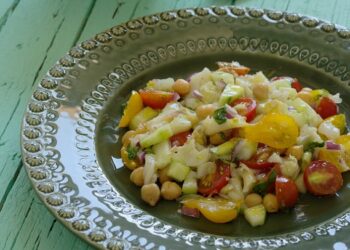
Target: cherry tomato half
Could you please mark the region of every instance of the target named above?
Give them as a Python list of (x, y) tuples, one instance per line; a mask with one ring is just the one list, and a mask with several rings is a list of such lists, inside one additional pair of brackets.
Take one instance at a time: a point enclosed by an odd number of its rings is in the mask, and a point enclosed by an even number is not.
[(331, 163), (327, 161), (318, 160), (312, 162), (304, 171), (304, 182), (306, 187), (309, 192), (315, 195), (329, 195), (334, 194), (342, 187), (343, 183), (343, 179), (341, 174), (337, 167)]
[(228, 183), (230, 176), (230, 166), (219, 160), (217, 161), (216, 162), (216, 172), (212, 174), (210, 174), (204, 177), (199, 181), (198, 188), (198, 192), (205, 196), (216, 194)]
[(298, 92), (300, 92), (301, 91), (303, 87), (300, 82), (296, 79), (295, 78), (291, 84), (292, 89), (293, 88)]
[(238, 203), (220, 198), (198, 198), (196, 199), (191, 199), (183, 200), (182, 202), (185, 207), (192, 209), (198, 209), (203, 216), (210, 221), (217, 223), (226, 223), (235, 219), (238, 215), (240, 207), (240, 203)]
[(296, 204), (298, 197), (298, 190), (296, 185), (293, 180), (290, 179), (286, 177), (280, 176), (279, 175), (276, 179), (275, 186), (276, 197), (281, 207), (288, 207), (286, 208), (292, 207)]
[(184, 131), (186, 132), (179, 133), (170, 137), (170, 142), (172, 147), (177, 146), (182, 146), (186, 143), (188, 138), (191, 134), (191, 132), (189, 131)]
[(338, 108), (336, 103), (331, 99), (327, 97), (322, 97), (317, 106), (316, 107), (316, 112), (324, 119), (337, 114), (338, 112)]
[(241, 109), (237, 112), (241, 115), (246, 117), (246, 121), (249, 122), (255, 118), (256, 114), (256, 109), (257, 105), (255, 100), (251, 98), (243, 97), (244, 98), (240, 98), (234, 101), (232, 106), (237, 106), (235, 105), (243, 104), (245, 105), (245, 109)]
[(174, 99), (176, 95), (174, 92), (169, 92), (157, 90), (140, 90), (139, 93), (142, 99), (144, 105), (148, 106), (155, 109), (160, 109), (164, 108), (166, 104), (174, 100)]
[(263, 144), (261, 145), (263, 146), (259, 146), (255, 155), (251, 158), (247, 160), (242, 160), (241, 162), (248, 166), (249, 168), (257, 170), (260, 170), (260, 172), (268, 172), (274, 165), (274, 163), (268, 162), (267, 161), (267, 160), (271, 155), (273, 152), (272, 148), (269, 147)]

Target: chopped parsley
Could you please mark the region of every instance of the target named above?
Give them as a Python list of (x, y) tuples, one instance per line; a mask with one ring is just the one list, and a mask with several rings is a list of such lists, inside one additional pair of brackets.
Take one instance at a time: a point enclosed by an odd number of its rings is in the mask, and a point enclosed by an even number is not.
[(324, 146), (324, 142), (312, 142), (308, 143), (305, 147), (304, 151), (308, 151), (312, 153), (314, 152), (315, 148), (319, 147), (323, 147)]
[(222, 108), (220, 108), (216, 110), (215, 111), (213, 115), (213, 117), (218, 124), (222, 124), (226, 122), (227, 118), (226, 116), (227, 114), (226, 108), (224, 107)]
[(268, 192), (271, 185), (275, 182), (277, 175), (275, 170), (273, 169), (269, 175), (267, 179), (267, 180), (262, 181), (255, 185), (253, 189), (254, 192), (259, 194), (264, 195)]
[(134, 147), (133, 147), (129, 145), (127, 148), (128, 158), (130, 160), (134, 160), (137, 156), (138, 148)]

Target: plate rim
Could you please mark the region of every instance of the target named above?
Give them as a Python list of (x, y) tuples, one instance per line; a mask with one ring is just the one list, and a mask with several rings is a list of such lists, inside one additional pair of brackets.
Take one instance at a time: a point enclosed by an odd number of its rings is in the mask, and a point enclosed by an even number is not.
[[(166, 22), (176, 20), (181, 20), (193, 17), (199, 17), (210, 16), (219, 17), (229, 14), (238, 17), (245, 16), (249, 18), (261, 19), (271, 23), (287, 22), (288, 23), (298, 23), (311, 30), (317, 27), (324, 32), (328, 33), (332, 32), (336, 32), (340, 39), (350, 40), (350, 30), (346, 27), (334, 24), (311, 16), (303, 15), (281, 11), (251, 8), (238, 7), (234, 6), (216, 6), (201, 8), (186, 8), (166, 11), (134, 19), (112, 27), (98, 34), (94, 37), (76, 45), (50, 68), (46, 74), (53, 78), (64, 78), (64, 74), (60, 70), (61, 66), (68, 68), (72, 66), (69, 60), (63, 60), (69, 57), (78, 62), (84, 58), (84, 54), (114, 39), (112, 37), (123, 35), (128, 32), (138, 30), (140, 23), (142, 28), (155, 25), (160, 20)], [(78, 230), (70, 218), (59, 214), (58, 207), (62, 205), (61, 197), (55, 196), (57, 192), (50, 191), (54, 188), (49, 185), (39, 187), (40, 181), (46, 179), (45, 173), (34, 169), (44, 163), (43, 159), (35, 156), (40, 150), (40, 146), (36, 140), (35, 127), (40, 125), (41, 121), (37, 119), (38, 110), (48, 110), (47, 106), (31, 106), (30, 100), (21, 122), (21, 132), (20, 141), (23, 165), (24, 165), (32, 186), (36, 193), (47, 208), (62, 224), (88, 243), (96, 247), (114, 249), (113, 247), (131, 247), (131, 244), (121, 239), (111, 239), (104, 235), (90, 233), (86, 235), (85, 230)], [(50, 95), (46, 96), (49, 92), (55, 90), (58, 85), (56, 81), (51, 81), (44, 82), (45, 76), (36, 86), (33, 93), (33, 97), (38, 104), (43, 103), (49, 99), (51, 99)], [(350, 216), (347, 210), (346, 211), (320, 224), (324, 225), (343, 216)], [(29, 127), (34, 129), (32, 134), (25, 131)], [(279, 234), (277, 237), (283, 237), (294, 233)], [(255, 238), (254, 240), (259, 239), (274, 238), (272, 237)], [(24, 144), (28, 142), (34, 142), (31, 145)], [(39, 85), (42, 89), (41, 93), (38, 89)], [(83, 223), (77, 227), (85, 227)], [(201, 233), (205, 235), (211, 235), (213, 234)], [(307, 241), (309, 236), (305, 236)]]

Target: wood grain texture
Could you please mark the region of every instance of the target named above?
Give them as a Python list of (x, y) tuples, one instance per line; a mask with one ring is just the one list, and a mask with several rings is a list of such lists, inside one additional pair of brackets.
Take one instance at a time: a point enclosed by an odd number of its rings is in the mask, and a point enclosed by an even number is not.
[(76, 43), (84, 40), (103, 30), (136, 17), (176, 8), (234, 4), (242, 6), (273, 9), (312, 15), (344, 25), (349, 25), (350, 16), (348, 12), (350, 4), (348, 0), (283, 0), (278, 1), (274, 0), (171, 0), (66, 0), (57, 1), (53, 0), (47, 1), (41, 0), (1, 0), (0, 5), (0, 112), (2, 116), (0, 126), (0, 249), (92, 249), (56, 220), (39, 200), (31, 187), (26, 173), (21, 164), (19, 139), (21, 119), (33, 87), (54, 62)]

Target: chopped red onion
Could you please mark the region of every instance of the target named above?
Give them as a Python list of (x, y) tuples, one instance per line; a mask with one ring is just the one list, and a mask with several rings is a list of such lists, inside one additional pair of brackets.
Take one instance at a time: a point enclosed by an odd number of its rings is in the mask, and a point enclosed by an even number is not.
[(193, 92), (193, 96), (200, 100), (204, 99), (203, 98), (203, 96), (198, 90), (194, 90)]
[(326, 148), (330, 150), (340, 150), (341, 148), (339, 144), (334, 143), (331, 141), (326, 141)]
[(146, 153), (145, 152), (141, 150), (142, 151), (138, 151), (137, 156), (138, 159), (141, 165), (143, 165), (145, 161), (145, 157)]
[(174, 92), (173, 101), (175, 102), (179, 100), (180, 99), (180, 95), (178, 93)]
[(235, 160), (238, 154), (239, 154), (242, 149), (243, 145), (243, 141), (241, 139), (236, 145), (233, 150), (232, 152), (231, 159), (234, 160)]
[(220, 90), (223, 90), (224, 89), (226, 85), (224, 81), (220, 80), (217, 82), (217, 88), (218, 86)]
[(198, 209), (194, 208), (190, 208), (185, 206), (182, 206), (181, 209), (180, 213), (186, 216), (192, 217), (194, 218), (198, 218), (200, 217), (200, 213)]
[(224, 106), (226, 107), (226, 117), (227, 119), (231, 119), (237, 116), (238, 113), (237, 112), (235, 109), (228, 105)]

